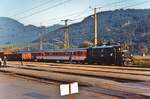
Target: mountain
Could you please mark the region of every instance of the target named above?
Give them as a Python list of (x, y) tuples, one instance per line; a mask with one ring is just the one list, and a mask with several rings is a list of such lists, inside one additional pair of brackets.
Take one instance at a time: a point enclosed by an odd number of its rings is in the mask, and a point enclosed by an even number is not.
[[(150, 9), (129, 9), (123, 10), (125, 9), (119, 9), (121, 10), (107, 11), (97, 13), (98, 21), (98, 38), (104, 41), (113, 41), (117, 42), (119, 41), (127, 43), (130, 47), (131, 48), (130, 50), (135, 53), (139, 53), (139, 49), (140, 50), (142, 51), (145, 47), (150, 50)], [(82, 21), (78, 23), (72, 24), (69, 27), (69, 36), (70, 44), (72, 47), (76, 47), (79, 46), (80, 43), (84, 41), (93, 41), (93, 20), (92, 16), (88, 16)], [(60, 28), (56, 30), (49, 33), (44, 36), (50, 43), (54, 42), (56, 39), (62, 41), (63, 41), (64, 28)]]
[[(119, 9), (121, 10), (107, 11), (97, 13), (98, 23), (98, 39), (102, 40), (103, 41), (111, 41), (116, 42), (120, 41), (125, 43), (129, 45), (130, 47), (130, 51), (136, 53), (145, 52), (149, 52), (150, 54), (150, 9), (129, 9), (123, 10), (125, 9)], [(56, 25), (46, 27), (44, 26), (38, 27), (33, 25), (29, 25), (25, 26), (25, 25), (13, 19), (5, 17), (0, 17), (0, 44), (14, 44), (21, 43), (19, 44), (30, 43), (35, 43), (39, 42), (39, 33), (43, 33), (43, 41), (48, 44), (45, 48), (56, 48), (63, 42), (64, 36), (64, 29), (63, 25), (56, 24)], [(92, 16), (88, 16), (80, 22), (73, 24), (69, 25), (68, 29), (69, 33), (69, 39), (71, 47), (77, 47), (84, 41), (93, 41), (93, 26), (94, 28), (93, 22), (93, 18)]]
[[(25, 26), (25, 25), (13, 19), (6, 17), (0, 17), (0, 43), (1, 45), (10, 44), (22, 44), (29, 43), (39, 38), (39, 34), (40, 32), (45, 34), (49, 32), (54, 31), (54, 30), (59, 28), (63, 25), (56, 25), (48, 27), (43, 27), (45, 26), (38, 27), (33, 25), (29, 25)], [(48, 31), (45, 31), (46, 30)]]

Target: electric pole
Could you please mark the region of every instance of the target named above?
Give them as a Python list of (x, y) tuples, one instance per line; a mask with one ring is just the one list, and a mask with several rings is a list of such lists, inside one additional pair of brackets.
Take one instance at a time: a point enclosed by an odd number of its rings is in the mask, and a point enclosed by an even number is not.
[(39, 49), (42, 50), (43, 50), (43, 36), (41, 32), (39, 34)]
[[(43, 50), (43, 32), (42, 34), (43, 30), (42, 27), (42, 23), (40, 23), (40, 30), (38, 34), (39, 36), (39, 49), (42, 50)], [(44, 28), (44, 27), (43, 26), (43, 28)], [(44, 30), (44, 32), (45, 32), (45, 31)]]
[(63, 20), (61, 20), (65, 22), (64, 35), (64, 48), (69, 48), (69, 39), (68, 26), (68, 21), (71, 21), (69, 19)]
[(97, 21), (97, 13), (96, 12), (97, 8), (94, 8), (94, 46), (97, 46), (97, 35), (98, 29), (97, 24), (98, 26)]

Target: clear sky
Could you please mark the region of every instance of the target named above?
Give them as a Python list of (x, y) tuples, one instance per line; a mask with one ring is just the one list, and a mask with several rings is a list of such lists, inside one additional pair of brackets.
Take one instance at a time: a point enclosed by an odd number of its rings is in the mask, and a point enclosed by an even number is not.
[(102, 7), (100, 11), (112, 10), (120, 8), (125, 8), (125, 9), (129, 8), (142, 9), (146, 9), (150, 8), (150, 0), (69, 0), (71, 1), (67, 0), (0, 0), (0, 17), (10, 17), (20, 21), (22, 23), (26, 25), (31, 24), (39, 26), (40, 24), (43, 25), (50, 25), (59, 23), (63, 23), (60, 21), (63, 20), (67, 18), (74, 20), (72, 23), (82, 20), (85, 17), (93, 13), (90, 7), (88, 6), (95, 7)]

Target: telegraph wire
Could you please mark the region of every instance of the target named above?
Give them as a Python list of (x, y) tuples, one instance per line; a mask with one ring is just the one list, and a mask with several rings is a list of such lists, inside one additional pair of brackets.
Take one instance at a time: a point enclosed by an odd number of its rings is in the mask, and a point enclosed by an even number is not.
[[(64, 1), (52, 6), (38, 11), (26, 16), (19, 18), (22, 19), (27, 18), (34, 15), (45, 11), (53, 8), (68, 2), (73, 0), (67, 0), (65, 1)], [(120, 9), (123, 8), (121, 9), (125, 8), (137, 6), (150, 2), (149, 0), (147, 0), (142, 2), (131, 4), (133, 5), (128, 5), (120, 8)], [(128, 0), (125, 1), (123, 0), (120, 1), (115, 3), (116, 2), (109, 4), (108, 4), (98, 7), (99, 8), (104, 8), (106, 6), (111, 5), (109, 6), (114, 5), (128, 1)], [(80, 18), (76, 18), (71, 21), (75, 21), (86, 17), (78, 17)], [(78, 13), (75, 13), (68, 15), (62, 17), (72, 16), (70, 15), (75, 15)], [(33, 8), (31, 10), (35, 9), (37, 8)], [(83, 10), (82, 12), (84, 12)], [(61, 16), (60, 18), (62, 18)], [(56, 18), (55, 17), (55, 19), (56, 19)], [(58, 18), (57, 17), (57, 19), (58, 19)]]
[[(121, 9), (124, 9), (125, 8), (137, 6), (150, 2), (149, 0), (147, 0), (145, 1), (136, 3), (128, 5), (124, 7), (119, 8)], [(84, 18), (86, 17), (81, 17), (81, 18), (73, 19), (73, 21), (75, 21), (82, 18)], [(142, 17), (149, 15), (150, 15), (150, 14), (146, 14), (142, 15)], [(102, 7), (98, 7), (96, 8), (100, 8)], [(118, 3), (119, 3), (119, 2), (118, 1)], [(103, 7), (104, 7), (104, 6), (103, 5)]]
[[(85, 12), (87, 9), (84, 10), (79, 12), (78, 12), (70, 14), (60, 17), (50, 19), (40, 22), (41, 23), (45, 23), (45, 21), (57, 21), (59, 24), (60, 22), (59, 23), (60, 20), (58, 19), (62, 19), (64, 17), (71, 16), (81, 13), (81, 14)], [(149, 0), (146, 0), (146, 1), (138, 3), (133, 5), (132, 3), (132, 5), (128, 5), (124, 7), (119, 8), (121, 9), (129, 7), (136, 6), (147, 3), (148, 2), (150, 2)], [(72, 19), (72, 21), (77, 21), (77, 20), (86, 18), (86, 16), (84, 17), (80, 17)], [(117, 3), (118, 3), (118, 4), (123, 2), (123, 0), (121, 1), (114, 3), (116, 2), (114, 2), (110, 4), (110, 3), (105, 5), (106, 6), (107, 5), (113, 5)], [(104, 7), (104, 4), (103, 6), (100, 7)], [(98, 8), (100, 8), (99, 6)], [(58, 23), (54, 23), (56, 24)], [(124, 2), (125, 2), (125, 1), (124, 0)], [(120, 6), (121, 6), (121, 5), (120, 4)], [(91, 10), (90, 9), (90, 11), (91, 11)], [(90, 15), (89, 14), (89, 16), (90, 16)], [(57, 20), (55, 20), (55, 19), (56, 19)], [(38, 21), (38, 23), (39, 23), (39, 22)]]
[(115, 6), (115, 7), (117, 6), (121, 6), (122, 7), (116, 9), (123, 9), (135, 6), (138, 6), (144, 4), (148, 2), (150, 2), (149, 0), (145, 0), (147, 1), (139, 2), (137, 4), (136, 0), (135, 2), (129, 2), (132, 4), (128, 5), (127, 5), (123, 7), (122, 6), (124, 5), (120, 4), (122, 5), (117, 4), (119, 5), (113, 5), (110, 7)]
[(147, 0), (142, 2), (131, 4), (133, 5), (129, 5), (122, 8), (127, 8), (137, 6), (150, 2), (150, 0)]
[[(21, 19), (27, 18), (34, 15), (40, 13), (46, 10), (48, 10), (54, 7), (57, 6), (60, 4), (68, 2), (68, 1), (72, 1), (72, 0), (67, 0), (65, 1), (48, 8), (50, 8), (42, 9), (42, 10), (38, 11), (26, 16), (23, 16), (23, 17), (19, 18), (20, 21)], [(118, 2), (113, 2), (113, 3), (110, 3), (102, 6), (103, 8), (104, 6), (112, 5), (118, 3), (126, 2), (124, 0), (122, 0)], [(77, 14), (77, 13), (73, 13), (73, 14), (71, 14), (71, 16)], [(53, 19), (50, 19), (50, 20), (55, 20), (55, 19), (58, 19), (58, 18), (53, 18)], [(67, 16), (63, 16), (63, 17), (67, 17), (68, 15)], [(62, 18), (62, 17), (59, 17), (59, 18)], [(128, 1), (128, 0), (125, 0)], [(70, 15), (69, 15), (70, 16)], [(49, 21), (49, 20), (48, 21)]]
[[(74, 13), (67, 15), (61, 17), (53, 18), (46, 20), (42, 21), (45, 23), (47, 21), (52, 21), (64, 18), (65, 17), (76, 15), (77, 13), (84, 13), (84, 9), (83, 12), (82, 11), (80, 12)], [(125, 2), (129, 1), (128, 0), (124, 1), (125, 0), (121, 0), (121, 1), (110, 3), (104, 5), (99, 7), (100, 8), (104, 8), (105, 6), (109, 6), (114, 5)], [(42, 10), (37, 12), (30, 14), (32, 15), (25, 16), (21, 18), (20, 19), (20, 20), (34, 15), (34, 14), (38, 14), (38, 13), (42, 12)], [(69, 1), (71, 0), (66, 0)], [(45, 8), (44, 10), (46, 10)], [(65, 0), (65, 2), (66, 2), (66, 1)], [(90, 9), (90, 11), (91, 11), (91, 10)]]
[(56, 7), (62, 5), (71, 1), (73, 0), (66, 0), (62, 2), (61, 2), (50, 7), (45, 8), (38, 11), (32, 13), (26, 16), (24, 16), (18, 19), (19, 20), (21, 20), (32, 16), (46, 11)]
[[(66, 17), (75, 15), (79, 13), (84, 13), (88, 8), (84, 10), (76, 13), (74, 13), (60, 17), (49, 19), (50, 20), (46, 20), (43, 22), (48, 21), (55, 20), (56, 19), (60, 19)], [(123, 1), (125, 0), (121, 0), (121, 1), (110, 3), (102, 6), (99, 8), (103, 7), (116, 4), (119, 3), (125, 2), (129, 0)], [(82, 18), (86, 18), (85, 17), (82, 17), (78, 18), (74, 19), (76, 20), (73, 19), (74, 21)], [(92, 0), (89, 0), (89, 8), (91, 8), (91, 6), (90, 1)], [(92, 9), (88, 10), (91, 11), (92, 11)]]
[[(105, 6), (114, 5), (121, 3), (127, 2), (128, 0), (125, 1), (123, 0), (117, 2), (113, 2), (113, 3), (105, 4), (105, 5), (96, 8), (104, 8)], [(76, 21), (76, 20), (82, 19), (87, 17), (79, 17), (79, 18), (76, 18), (71, 21)], [(93, 9), (90, 9), (91, 12)], [(89, 1), (90, 2), (90, 0)], [(90, 5), (91, 6), (91, 5)], [(91, 7), (90, 7), (91, 8)], [(89, 15), (90, 16), (90, 15)]]
[[(87, 8), (86, 9), (78, 12), (76, 12), (66, 15), (53, 18), (42, 21), (44, 23), (48, 21), (55, 21), (60, 20), (67, 17), (75, 16), (75, 17), (80, 15), (88, 11)], [(40, 23), (38, 22), (37, 22), (35, 23)]]
[(104, 8), (108, 6), (112, 6), (117, 4), (124, 3), (129, 1), (131, 0), (121, 0), (121, 1), (109, 3), (104, 5), (100, 6), (99, 5), (101, 4), (97, 5), (94, 6), (99, 6), (99, 7), (96, 7), (99, 8)]
[(29, 9), (23, 10), (25, 11), (21, 11), (21, 12), (14, 15), (15, 16), (19, 16), (25, 13), (30, 12), (33, 10), (34, 10), (48, 4), (56, 0), (49, 0), (49, 1), (42, 3)]

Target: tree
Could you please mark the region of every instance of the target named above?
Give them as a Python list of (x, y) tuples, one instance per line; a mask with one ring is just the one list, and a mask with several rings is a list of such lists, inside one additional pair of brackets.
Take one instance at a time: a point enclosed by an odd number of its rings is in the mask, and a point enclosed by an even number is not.
[[(103, 45), (103, 40), (101, 39), (97, 39), (97, 44), (98, 46)], [(93, 38), (91, 42), (95, 43), (94, 42), (94, 40)], [(93, 44), (92, 43), (92, 45), (93, 45)]]
[(85, 42), (80, 43), (79, 48), (86, 48), (93, 45), (92, 43), (88, 41), (83, 41)]
[[(55, 48), (63, 49), (64, 47), (64, 43), (60, 42), (59, 43), (55, 43), (57, 44), (53, 47)], [(57, 46), (58, 47), (56, 47), (56, 46)]]

